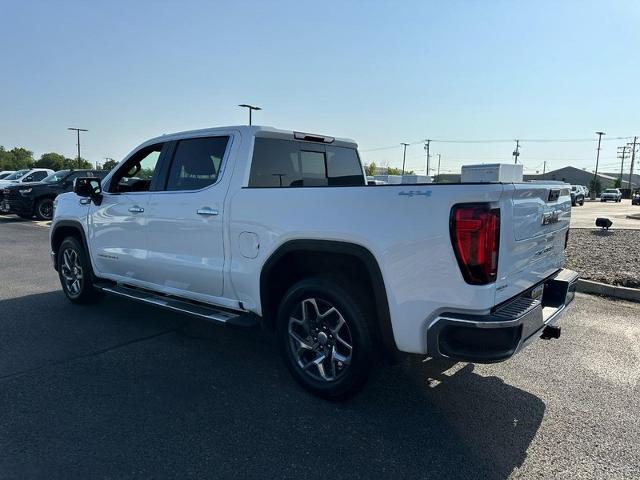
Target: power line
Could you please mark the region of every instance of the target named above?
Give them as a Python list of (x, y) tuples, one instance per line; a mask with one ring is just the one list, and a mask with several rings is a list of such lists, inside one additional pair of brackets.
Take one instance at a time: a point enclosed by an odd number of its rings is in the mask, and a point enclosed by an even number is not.
[[(568, 143), (591, 142), (597, 142), (599, 139), (587, 138), (528, 138), (524, 139), (518, 139), (519, 142), (524, 143)], [(430, 142), (439, 143), (468, 144), (497, 143), (510, 143), (516, 140), (512, 139), (476, 139), (472, 140), (452, 139), (430, 139)], [(400, 145), (388, 145), (390, 146), (385, 146), (368, 149), (361, 149), (362, 153), (398, 148)], [(619, 136), (617, 137), (607, 137), (601, 141), (628, 140), (634, 138), (631, 136)], [(425, 144), (425, 140), (419, 140), (406, 144), (409, 145)]]

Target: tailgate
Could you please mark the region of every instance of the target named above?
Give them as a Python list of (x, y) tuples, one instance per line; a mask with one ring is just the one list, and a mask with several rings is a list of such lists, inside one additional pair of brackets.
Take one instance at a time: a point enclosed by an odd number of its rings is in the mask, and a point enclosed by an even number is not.
[(527, 289), (551, 275), (563, 266), (565, 261), (564, 251), (566, 232), (569, 227), (571, 208), (570, 185), (522, 183), (510, 185), (513, 189), (510, 201), (507, 195), (503, 195), (504, 202), (502, 215), (498, 275), (496, 283), (496, 304), (503, 302)]

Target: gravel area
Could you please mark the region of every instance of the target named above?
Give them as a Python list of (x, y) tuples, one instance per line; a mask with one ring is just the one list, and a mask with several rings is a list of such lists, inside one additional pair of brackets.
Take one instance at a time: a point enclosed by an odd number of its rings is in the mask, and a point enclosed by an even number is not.
[(640, 288), (640, 230), (611, 230), (607, 233), (597, 229), (571, 229), (567, 251), (567, 267), (580, 273), (581, 278), (588, 279), (609, 284)]

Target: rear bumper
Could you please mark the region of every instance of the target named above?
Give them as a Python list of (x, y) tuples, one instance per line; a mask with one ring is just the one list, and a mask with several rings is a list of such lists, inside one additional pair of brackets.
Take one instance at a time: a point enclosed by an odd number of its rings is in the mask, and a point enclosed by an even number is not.
[[(434, 357), (442, 357), (478, 363), (492, 363), (506, 360), (530, 343), (541, 336), (546, 327), (555, 325), (564, 309), (573, 301), (578, 274), (568, 269), (563, 269), (526, 291), (496, 307), (487, 315), (474, 315), (454, 313), (444, 313), (438, 316), (427, 329), (428, 355)], [(542, 296), (533, 294), (542, 290)]]

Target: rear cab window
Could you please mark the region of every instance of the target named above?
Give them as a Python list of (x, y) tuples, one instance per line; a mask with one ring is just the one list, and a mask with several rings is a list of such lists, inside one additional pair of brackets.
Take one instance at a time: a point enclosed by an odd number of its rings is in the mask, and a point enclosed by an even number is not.
[(340, 186), (365, 186), (365, 179), (356, 149), (352, 148), (292, 140), (256, 137), (248, 186), (260, 188)]

